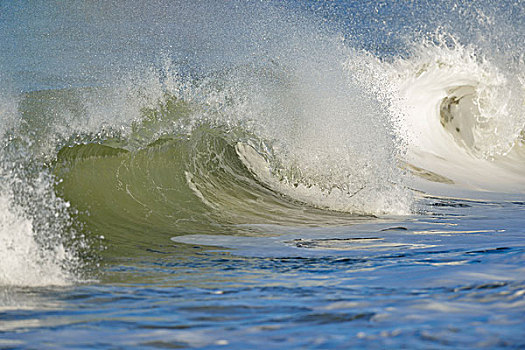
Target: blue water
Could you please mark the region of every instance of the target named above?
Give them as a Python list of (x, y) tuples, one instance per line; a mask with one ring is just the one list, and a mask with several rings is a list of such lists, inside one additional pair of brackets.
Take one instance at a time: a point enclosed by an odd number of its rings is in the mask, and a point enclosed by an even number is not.
[[(353, 172), (336, 173), (344, 161), (344, 146), (335, 154), (316, 153), (324, 144), (330, 152), (342, 125), (323, 115), (303, 119), (299, 106), (291, 114), (294, 125), (314, 125), (319, 142), (298, 142), (307, 132), (293, 130), (272, 149), (271, 156), (311, 147), (312, 159), (298, 156), (299, 173), (286, 178), (286, 163), (275, 172), (303, 193), (297, 195), (273, 184), (244, 162), (239, 150), (223, 134), (194, 141), (172, 117), (187, 113), (169, 105), (142, 99), (137, 106), (122, 96), (136, 88), (139, 96), (158, 93), (148, 74), (160, 68), (161, 95), (170, 93), (209, 112), (194, 120), (211, 120), (215, 113), (244, 129), (252, 122), (257, 126), (238, 137), (268, 160), (269, 156), (248, 135), (255, 133), (284, 136), (290, 124), (258, 116), (259, 107), (282, 97), (276, 110), (284, 113), (310, 90), (319, 89), (323, 106), (313, 111), (337, 109), (347, 91), (334, 82), (337, 94), (331, 95), (325, 79), (340, 72), (336, 68), (307, 75), (289, 62), (297, 59), (307, 66), (327, 68), (326, 39), (335, 33), (353, 50), (364, 50), (386, 62), (410, 55), (410, 44), (440, 26), (484, 55), (501, 65), (500, 47), (507, 47), (512, 68), (523, 74), (523, 57), (519, 58), (524, 6), (523, 2), (445, 2), (435, 5), (423, 1), (410, 4), (363, 2), (290, 2), (258, 5), (240, 1), (229, 4), (155, 1), (147, 4), (26, 1), (0, 2), (0, 152), (0, 349), (185, 349), (525, 349), (525, 210), (523, 130), (510, 153), (479, 162), (480, 170), (456, 167), (459, 151), (444, 159), (431, 152), (417, 156), (436, 166), (427, 175), (412, 174), (396, 161), (410, 154), (410, 146), (392, 131), (379, 133), (381, 122), (362, 115), (353, 126), (370, 123), (370, 138), (378, 136), (375, 148), (350, 131), (343, 138), (360, 140), (365, 146), (356, 146), (368, 159)], [(263, 62), (264, 83), (250, 85), (245, 72), (231, 74), (232, 67), (253, 67), (253, 61)], [(365, 184), (358, 190), (336, 183), (320, 196), (312, 189), (343, 178)], [(233, 87), (251, 91), (238, 100), (243, 115), (256, 116), (253, 121), (231, 117), (237, 91)], [(88, 144), (113, 146), (118, 152), (95, 149), (63, 156), (70, 146)], [(169, 85), (172, 71), (191, 80), (192, 90)], [(481, 39), (479, 33), (492, 19), (511, 18), (516, 22), (501, 24)], [(167, 118), (139, 128), (136, 120), (147, 120), (149, 108)], [(501, 181), (484, 172), (488, 163), (498, 165), (502, 156)], [(348, 193), (349, 211), (341, 210), (341, 197), (329, 197), (343, 187)], [(355, 111), (386, 113), (388, 107), (356, 107)], [(383, 197), (392, 211), (370, 208)], [(249, 96), (276, 87), (255, 103)], [(356, 96), (366, 104), (374, 88)], [(305, 36), (313, 25), (323, 28), (312, 32), (310, 47)], [(282, 21), (298, 31), (293, 33), (279, 27)], [(198, 145), (186, 154), (187, 139)], [(367, 182), (386, 163), (385, 173)], [(479, 158), (476, 149), (467, 151), (468, 157)], [(163, 143), (176, 129), (181, 135)], [(197, 148), (204, 139), (209, 153)], [(288, 64), (289, 70), (270, 70)], [(287, 45), (276, 40), (285, 34)], [(508, 123), (520, 124), (519, 115)], [(233, 163), (227, 154), (240, 156)], [(504, 24), (515, 29), (506, 34)], [(224, 134), (239, 132), (233, 127)]]
[(146, 259), (123, 259), (107, 269), (108, 281), (67, 287), (3, 288), (2, 330), (2, 347), (9, 348), (365, 348), (520, 348), (525, 346), (523, 335), (525, 296), (523, 226), (524, 202), (476, 202), (432, 200), (434, 212), (400, 221), (334, 229), (291, 230), (282, 236), (243, 239), (223, 238), (222, 247), (209, 247), (214, 239), (194, 238), (195, 244), (177, 244), (161, 248)]

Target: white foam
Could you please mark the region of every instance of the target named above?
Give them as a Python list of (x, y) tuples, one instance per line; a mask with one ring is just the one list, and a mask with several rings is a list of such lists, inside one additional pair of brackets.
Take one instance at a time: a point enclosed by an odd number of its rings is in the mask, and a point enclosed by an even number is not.
[[(72, 249), (65, 249), (63, 234), (60, 230), (65, 228), (68, 204), (55, 196), (52, 183), (53, 179), (44, 171), (29, 178), (24, 175), (29, 171), (26, 167), (30, 159), (24, 159), (27, 155), (26, 150), (16, 147), (16, 141), (22, 142), (23, 136), (15, 134), (19, 131), (20, 115), (18, 111), (18, 99), (4, 92), (0, 97), (0, 137), (5, 144), (0, 155), (0, 286), (33, 286), (64, 285), (73, 282), (72, 271), (77, 260)], [(15, 141), (11, 142), (11, 136)]]
[(377, 86), (389, 99), (391, 115), (396, 125), (395, 130), (407, 148), (405, 159), (408, 163), (433, 172), (451, 180), (460, 187), (475, 190), (482, 190), (525, 193), (525, 159), (523, 155), (523, 132), (525, 124), (524, 88), (519, 79), (523, 67), (500, 67), (497, 62), (483, 56), (472, 47), (463, 45), (447, 36), (453, 43), (445, 43), (445, 38), (438, 35), (434, 40), (418, 44), (410, 57), (397, 59), (390, 63), (371, 60), (365, 71), (376, 70), (375, 74), (370, 76)]
[(37, 241), (37, 234), (30, 219), (25, 218), (12, 202), (9, 195), (0, 192), (0, 285), (23, 286), (64, 285), (69, 283), (71, 278), (62, 265), (68, 258), (68, 254), (62, 244), (58, 244), (50, 249), (44, 249)]
[[(236, 150), (241, 160), (255, 175), (261, 181), (276, 191), (295, 199), (316, 207), (345, 212), (361, 214), (378, 214), (405, 215), (410, 212), (410, 198), (403, 187), (399, 188), (393, 187), (384, 188), (384, 192), (377, 188), (365, 189), (368, 184), (364, 184), (351, 192), (352, 184), (348, 184), (349, 179), (335, 178), (329, 179), (331, 187), (326, 187), (326, 181), (315, 183), (316, 177), (323, 176), (323, 168), (318, 169), (316, 173), (301, 174), (305, 178), (300, 178), (294, 183), (288, 179), (284, 179), (272, 171), (271, 165), (252, 147), (243, 143), (236, 144)], [(357, 181), (363, 181), (358, 176), (366, 176), (366, 173), (354, 175)], [(363, 170), (358, 166), (356, 170)], [(313, 181), (309, 185), (306, 181)], [(399, 196), (395, 196), (396, 189)]]

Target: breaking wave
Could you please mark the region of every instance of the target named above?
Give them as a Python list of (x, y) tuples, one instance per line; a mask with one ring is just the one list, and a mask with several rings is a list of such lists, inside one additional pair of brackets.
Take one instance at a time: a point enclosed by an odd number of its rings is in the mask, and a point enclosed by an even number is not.
[[(93, 247), (106, 241), (128, 253), (171, 236), (191, 233), (256, 234), (252, 224), (308, 226), (345, 225), (382, 216), (417, 214), (419, 195), (455, 195), (463, 190), (525, 193), (525, 79), (521, 29), (512, 32), (493, 25), (504, 16), (490, 6), (471, 7), (461, 3), (451, 6), (451, 18), (439, 28), (424, 14), (425, 6), (392, 5), (392, 11), (401, 6), (398, 24), (381, 21), (382, 6), (368, 12), (368, 3), (340, 9), (326, 5), (325, 11), (339, 11), (340, 23), (322, 11), (296, 5), (227, 3), (205, 5), (182, 2), (178, 7), (159, 1), (159, 6), (144, 4), (101, 13), (95, 4), (84, 4), (82, 9), (62, 8), (87, 29), (86, 33), (62, 26), (49, 40), (72, 42), (73, 51), (64, 51), (60, 59), (47, 61), (41, 70), (23, 69), (24, 61), (2, 66), (0, 104), (2, 154), (0, 158), (0, 284), (17, 285), (63, 284), (77, 281), (85, 263), (96, 255)], [(34, 49), (41, 56), (53, 57), (54, 47), (39, 43)], [(116, 39), (105, 42), (98, 28), (106, 28)], [(126, 23), (135, 29), (130, 40), (125, 40), (129, 28), (118, 23)], [(400, 15), (420, 16), (415, 22)], [(466, 18), (461, 26), (454, 16)], [(112, 46), (111, 55), (100, 54)], [(234, 19), (228, 25), (222, 20), (226, 17)], [(32, 41), (25, 46), (30, 54)], [(379, 18), (365, 17), (374, 12)], [(21, 33), (9, 37), (24, 38)]]

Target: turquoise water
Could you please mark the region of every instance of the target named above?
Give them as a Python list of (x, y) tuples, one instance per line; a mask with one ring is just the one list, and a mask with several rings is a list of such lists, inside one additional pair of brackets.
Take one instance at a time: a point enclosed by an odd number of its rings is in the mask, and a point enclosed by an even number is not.
[(525, 175), (524, 35), (522, 2), (478, 2), (448, 1), (432, 6), (424, 2), (279, 2), (94, 2), (4, 1), (0, 9), (0, 349), (54, 348), (356, 349), (395, 348), (426, 349), (523, 348), (525, 316)]

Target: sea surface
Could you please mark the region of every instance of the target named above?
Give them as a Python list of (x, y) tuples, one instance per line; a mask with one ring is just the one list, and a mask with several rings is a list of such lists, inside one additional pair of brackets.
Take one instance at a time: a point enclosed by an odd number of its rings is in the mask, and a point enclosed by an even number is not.
[(525, 349), (525, 1), (400, 1), (102, 1), (0, 1), (0, 349)]

